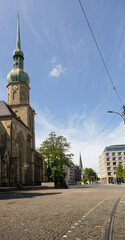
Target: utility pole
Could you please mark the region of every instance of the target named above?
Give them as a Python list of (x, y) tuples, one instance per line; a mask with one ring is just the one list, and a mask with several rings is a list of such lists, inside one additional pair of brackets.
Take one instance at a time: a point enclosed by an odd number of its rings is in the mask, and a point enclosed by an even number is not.
[(125, 123), (125, 105), (123, 105), (123, 113), (124, 125)]

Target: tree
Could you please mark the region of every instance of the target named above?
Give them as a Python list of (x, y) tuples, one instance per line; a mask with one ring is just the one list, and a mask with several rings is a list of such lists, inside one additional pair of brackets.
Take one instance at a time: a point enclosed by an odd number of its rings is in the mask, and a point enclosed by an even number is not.
[(124, 167), (122, 175), (124, 182), (125, 180), (125, 167)]
[(64, 184), (64, 180), (66, 176), (67, 171), (67, 167), (71, 167), (73, 165), (72, 160), (73, 154), (69, 154), (70, 144), (65, 137), (56, 135), (54, 131), (49, 134), (49, 138), (48, 138), (42, 143), (40, 148), (40, 152), (46, 159), (48, 163), (47, 174), (49, 181), (54, 181), (56, 188), (57, 186), (61, 186)]
[(119, 163), (117, 168), (116, 171), (116, 176), (118, 180), (119, 178), (121, 182), (123, 179), (123, 168), (121, 164)]
[(89, 181), (93, 181), (93, 180), (97, 179), (97, 175), (95, 171), (91, 168), (85, 168), (85, 177), (88, 178)]

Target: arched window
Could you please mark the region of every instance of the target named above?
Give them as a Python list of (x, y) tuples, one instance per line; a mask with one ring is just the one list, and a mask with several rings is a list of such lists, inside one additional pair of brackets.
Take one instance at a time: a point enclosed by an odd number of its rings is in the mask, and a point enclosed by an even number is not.
[(17, 138), (17, 142), (19, 147), (19, 165), (23, 165), (24, 161), (24, 148), (25, 144), (23, 134), (21, 133), (20, 132)]
[(7, 133), (5, 132), (6, 133), (2, 134), (1, 138), (1, 142), (5, 147), (6, 149), (7, 145)]

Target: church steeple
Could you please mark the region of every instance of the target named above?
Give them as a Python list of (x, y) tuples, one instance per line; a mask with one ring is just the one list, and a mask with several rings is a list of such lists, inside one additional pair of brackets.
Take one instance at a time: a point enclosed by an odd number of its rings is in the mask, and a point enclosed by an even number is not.
[(13, 53), (14, 64), (14, 68), (18, 68), (23, 69), (23, 65), (24, 55), (22, 50), (21, 49), (20, 31), (20, 27), (19, 20), (19, 16), (18, 14), (17, 27), (17, 33), (16, 44), (16, 48), (14, 52)]
[(79, 165), (81, 169), (82, 171), (83, 169), (83, 167), (81, 154), (80, 152), (79, 159)]
[(28, 84), (29, 84), (30, 80), (28, 75), (23, 69), (24, 65), (23, 63), (24, 59), (24, 55), (22, 50), (21, 49), (20, 31), (19, 16), (18, 14), (17, 25), (17, 29), (16, 44), (16, 48), (13, 53), (13, 68), (9, 74), (8, 73), (7, 79), (9, 83), (14, 82), (22, 82)]
[(19, 14), (18, 14), (17, 27), (17, 38), (16, 45), (16, 49), (21, 49), (21, 45), (20, 36), (20, 31), (19, 18)]

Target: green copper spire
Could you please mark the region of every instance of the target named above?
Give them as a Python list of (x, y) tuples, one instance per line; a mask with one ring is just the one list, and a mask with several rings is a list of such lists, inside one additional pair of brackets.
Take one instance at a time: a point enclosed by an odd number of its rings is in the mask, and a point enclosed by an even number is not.
[[(13, 58), (17, 56), (18, 56), (22, 57), (22, 61), (24, 59), (24, 55), (22, 49), (21, 51), (21, 47), (20, 32), (20, 27), (19, 20), (19, 16), (18, 14), (17, 27), (17, 33), (16, 44), (16, 48), (14, 52), (13, 53)], [(22, 67), (20, 65), (19, 67), (24, 68), (23, 67), (23, 66), (22, 64)], [(14, 67), (16, 66), (15, 64)], [(22, 63), (23, 64), (23, 61)]]
[(20, 31), (19, 18), (19, 13), (18, 15), (17, 28), (17, 38), (16, 45), (16, 49), (21, 49), (20, 35)]
[(16, 48), (14, 52), (13, 53), (13, 68), (9, 74), (8, 73), (7, 79), (9, 83), (12, 82), (16, 81), (21, 82), (28, 84), (29, 84), (30, 79), (29, 78), (28, 74), (23, 70), (23, 66), (24, 56), (23, 51), (21, 49), (20, 31), (19, 16), (18, 14), (17, 27), (17, 33), (16, 44)]

